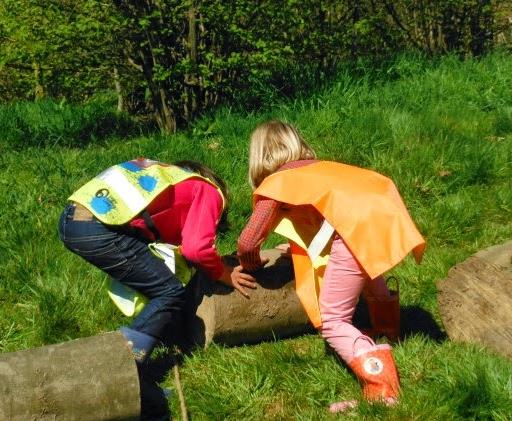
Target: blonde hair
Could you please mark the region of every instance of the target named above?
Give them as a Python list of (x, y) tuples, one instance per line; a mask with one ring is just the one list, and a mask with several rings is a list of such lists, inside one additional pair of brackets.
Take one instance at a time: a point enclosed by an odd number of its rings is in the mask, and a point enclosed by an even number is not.
[(253, 189), (257, 188), (266, 177), (274, 172), (280, 167), (286, 163), (297, 160), (308, 159), (314, 159), (316, 156), (314, 152), (300, 135), (296, 128), (289, 124), (276, 120), (272, 120), (259, 125), (252, 133), (250, 142), (249, 161), (249, 180)]

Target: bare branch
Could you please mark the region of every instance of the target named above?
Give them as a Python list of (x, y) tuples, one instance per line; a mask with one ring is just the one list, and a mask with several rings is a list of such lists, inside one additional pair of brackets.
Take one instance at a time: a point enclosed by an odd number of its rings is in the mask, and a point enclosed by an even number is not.
[(130, 65), (137, 70), (141, 72), (143, 72), (143, 66), (137, 63), (130, 57), (128, 57), (127, 60)]

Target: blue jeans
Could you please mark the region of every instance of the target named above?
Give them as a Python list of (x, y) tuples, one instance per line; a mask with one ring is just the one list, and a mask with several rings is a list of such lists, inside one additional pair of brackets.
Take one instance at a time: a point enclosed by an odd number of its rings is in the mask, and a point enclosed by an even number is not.
[(162, 260), (154, 256), (149, 249), (145, 240), (120, 227), (107, 226), (95, 219), (91, 221), (73, 221), (75, 206), (70, 204), (64, 209), (59, 222), (59, 236), (67, 248), (87, 261), (105, 272), (113, 278), (145, 295), (149, 300), (141, 312), (133, 321), (130, 328), (149, 335), (161, 340), (165, 337), (165, 326), (176, 317), (181, 317), (180, 313), (185, 301), (185, 289), (180, 281), (169, 269)]

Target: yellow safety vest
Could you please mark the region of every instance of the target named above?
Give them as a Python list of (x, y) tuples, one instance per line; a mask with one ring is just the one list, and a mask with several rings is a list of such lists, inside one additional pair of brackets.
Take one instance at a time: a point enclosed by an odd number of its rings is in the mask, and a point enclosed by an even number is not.
[[(152, 243), (147, 246), (155, 256), (163, 260), (166, 265), (185, 286), (188, 283), (197, 270), (194, 267), (189, 265), (186, 260), (179, 251), (179, 248), (173, 245), (164, 243)], [(108, 294), (111, 299), (121, 312), (127, 317), (135, 316), (141, 312), (148, 300), (144, 295), (114, 279), (110, 279)]]
[(208, 179), (190, 171), (174, 165), (170, 165), (147, 159), (136, 159), (110, 167), (84, 185), (70, 196), (69, 200), (79, 203), (88, 209), (97, 219), (106, 224), (113, 225), (123, 225), (138, 215), (162, 192), (168, 187), (190, 178), (200, 178), (216, 187), (224, 201), (222, 194), (216, 185)]
[[(275, 231), (291, 240), (291, 250), (295, 273), (297, 294), (314, 326), (321, 327), (321, 320), (318, 301), (323, 275), (328, 259), (334, 230), (338, 233), (371, 279), (375, 278), (397, 265), (411, 250), (419, 264), (425, 248), (425, 241), (417, 229), (408, 212), (393, 181), (386, 177), (373, 171), (335, 162), (321, 161), (304, 166), (277, 172), (264, 179), (254, 193), (254, 202), (262, 198), (268, 198), (291, 205), (291, 210), (281, 211)], [(313, 206), (325, 220), (320, 220), (306, 211), (305, 205)]]
[[(198, 174), (174, 165), (170, 165), (147, 159), (141, 158), (116, 165), (109, 168), (84, 185), (70, 196), (69, 200), (79, 203), (88, 209), (100, 221), (109, 225), (121, 225), (127, 223), (142, 212), (156, 197), (168, 187), (190, 178), (199, 178), (213, 185), (219, 192), (225, 206), (225, 200), (219, 188), (210, 180)], [(172, 272), (185, 284), (190, 280), (196, 270), (189, 266), (177, 246), (163, 243), (153, 243), (148, 245), (153, 254), (162, 259)], [(109, 286), (108, 294), (118, 308), (127, 316), (137, 315), (148, 301), (146, 297), (116, 280), (112, 279)]]

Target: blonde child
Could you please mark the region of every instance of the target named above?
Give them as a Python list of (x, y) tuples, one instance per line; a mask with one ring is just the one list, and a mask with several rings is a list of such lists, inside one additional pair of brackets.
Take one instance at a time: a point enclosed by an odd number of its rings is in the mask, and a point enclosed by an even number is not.
[[(362, 385), (364, 397), (371, 401), (381, 401), (389, 405), (396, 403), (399, 391), (398, 375), (389, 344), (376, 345), (372, 339), (352, 325), (352, 319), (359, 296), (363, 294), (380, 304), (379, 313), (386, 315), (386, 304), (392, 302), (382, 274), (397, 264), (412, 250), (419, 263), (425, 246), (424, 240), (417, 230), (391, 180), (375, 172), (335, 162), (315, 160), (315, 154), (292, 125), (279, 121), (269, 121), (257, 127), (252, 134), (250, 145), (249, 176), (254, 192), (254, 211), (238, 240), (238, 253), (242, 267), (250, 272), (263, 265), (259, 253), (260, 247), (272, 229), (289, 237), (295, 273), (297, 293), (312, 323), (329, 344), (353, 371)], [(337, 412), (356, 405), (357, 401), (343, 401), (331, 405), (330, 411)]]

